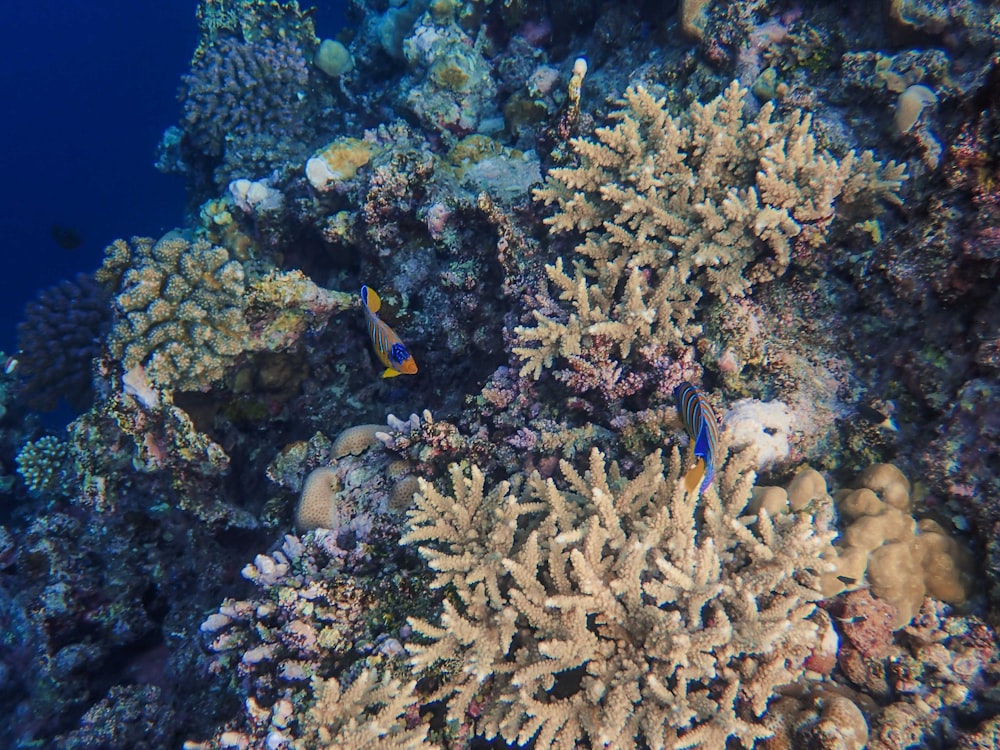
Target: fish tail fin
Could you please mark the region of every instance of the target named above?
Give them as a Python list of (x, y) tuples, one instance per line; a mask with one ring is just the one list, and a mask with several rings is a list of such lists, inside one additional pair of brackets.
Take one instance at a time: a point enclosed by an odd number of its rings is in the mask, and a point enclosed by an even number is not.
[(702, 458), (698, 458), (694, 466), (686, 472), (683, 478), (684, 485), (687, 492), (692, 492), (701, 485), (704, 490), (703, 477), (706, 477), (706, 464)]
[(370, 312), (377, 313), (381, 306), (381, 301), (377, 292), (366, 285), (361, 286), (360, 295), (362, 302)]

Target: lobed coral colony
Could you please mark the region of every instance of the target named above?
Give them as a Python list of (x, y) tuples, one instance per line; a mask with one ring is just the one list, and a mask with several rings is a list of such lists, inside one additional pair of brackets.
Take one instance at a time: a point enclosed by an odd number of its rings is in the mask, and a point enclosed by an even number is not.
[[(100, 268), (39, 294), (18, 330), (20, 350), (0, 368), (0, 489), (8, 497), (0, 524), (0, 745), (6, 747), (318, 750), (332, 748), (707, 749), (1000, 747), (1000, 44), (994, 3), (898, 0), (847, 8), (825, 2), (484, 2), (480, 0), (351, 1), (348, 30), (324, 29), (294, 0), (199, 0), (197, 46), (180, 91), (182, 120), (164, 132), (156, 165), (184, 176), (190, 206), (185, 224), (161, 236), (112, 240)], [(64, 429), (39, 416), (63, 398), (76, 412)]]

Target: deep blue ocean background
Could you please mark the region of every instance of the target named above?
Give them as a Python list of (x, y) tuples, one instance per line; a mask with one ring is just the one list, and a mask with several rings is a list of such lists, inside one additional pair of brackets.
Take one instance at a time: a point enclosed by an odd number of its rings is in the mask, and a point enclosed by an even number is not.
[[(3, 105), (0, 127), (2, 170), (0, 240), (6, 267), (0, 275), (0, 349), (11, 354), (16, 348), (16, 326), (25, 304), (41, 290), (81, 271), (92, 271), (100, 264), (104, 248), (117, 237), (156, 236), (183, 223), (185, 200), (182, 177), (162, 174), (154, 168), (155, 148), (164, 129), (178, 121), (181, 112), (177, 97), (181, 75), (186, 72), (197, 40), (196, 3), (172, 0), (4, 0), (0, 8), (0, 82)], [(314, 17), (319, 37), (335, 36), (345, 23), (343, 2), (321, 3)], [(83, 242), (74, 250), (63, 249), (51, 235), (54, 224), (78, 230)]]

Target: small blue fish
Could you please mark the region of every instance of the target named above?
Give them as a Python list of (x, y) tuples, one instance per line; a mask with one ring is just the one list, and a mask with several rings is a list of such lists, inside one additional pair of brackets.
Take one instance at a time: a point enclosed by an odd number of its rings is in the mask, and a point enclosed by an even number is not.
[(361, 287), (360, 296), (369, 333), (377, 356), (386, 368), (382, 375), (383, 378), (395, 377), (401, 374), (415, 374), (418, 369), (416, 363), (398, 335), (384, 322), (378, 317), (377, 313), (381, 306), (381, 300), (377, 293), (365, 285)]
[(687, 382), (682, 382), (674, 391), (678, 411), (683, 423), (693, 442), (693, 453), (697, 460), (692, 468), (687, 471), (683, 478), (687, 491), (690, 492), (700, 485), (699, 492), (704, 492), (714, 479), (716, 457), (715, 453), (719, 440), (719, 426), (717, 418), (709, 402), (699, 389)]

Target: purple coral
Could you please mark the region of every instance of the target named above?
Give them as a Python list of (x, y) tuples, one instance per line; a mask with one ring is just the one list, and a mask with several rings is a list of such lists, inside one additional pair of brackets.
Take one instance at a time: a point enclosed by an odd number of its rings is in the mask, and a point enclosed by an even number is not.
[(99, 354), (110, 323), (109, 297), (90, 275), (80, 273), (72, 280), (65, 280), (43, 291), (25, 307), (24, 319), (18, 326), (19, 364), (18, 371), (25, 374), (24, 392), (36, 408), (46, 410), (55, 408), (61, 396), (74, 408), (82, 411), (88, 406), (92, 396), (91, 383), (91, 362)]
[(292, 152), (297, 144), (306, 141), (309, 116), (309, 99), (304, 95), (309, 83), (309, 64), (299, 45), (291, 40), (260, 39), (246, 44), (230, 37), (219, 41), (194, 63), (190, 74), (184, 76), (181, 97), (183, 104), (183, 122), (190, 144), (204, 156), (222, 159), (221, 173), (215, 176), (222, 185), (232, 177), (258, 176), (269, 171), (282, 162), (302, 155)]
[(567, 356), (571, 368), (556, 371), (555, 377), (564, 382), (578, 395), (594, 391), (600, 392), (603, 401), (609, 403), (618, 402), (640, 391), (648, 382), (650, 374), (627, 369), (621, 362), (614, 358), (612, 351), (612, 342), (605, 336), (594, 336), (591, 347), (580, 354)]

